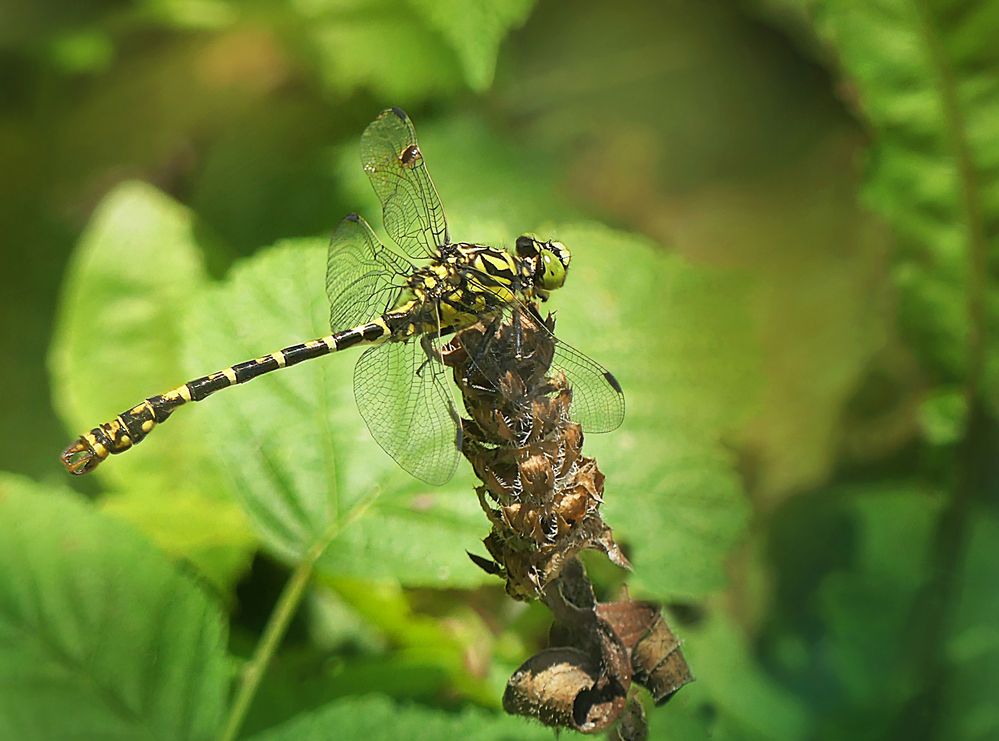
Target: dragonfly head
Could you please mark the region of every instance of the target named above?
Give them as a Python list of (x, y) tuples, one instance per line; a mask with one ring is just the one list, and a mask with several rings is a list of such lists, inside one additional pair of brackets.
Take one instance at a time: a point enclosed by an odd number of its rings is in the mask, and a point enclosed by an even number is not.
[(540, 241), (528, 236), (523, 236), (518, 238), (516, 243), (518, 256), (533, 263), (533, 280), (536, 293), (543, 299), (548, 298), (548, 293), (563, 286), (565, 281), (571, 258), (570, 250), (562, 243), (557, 241)]

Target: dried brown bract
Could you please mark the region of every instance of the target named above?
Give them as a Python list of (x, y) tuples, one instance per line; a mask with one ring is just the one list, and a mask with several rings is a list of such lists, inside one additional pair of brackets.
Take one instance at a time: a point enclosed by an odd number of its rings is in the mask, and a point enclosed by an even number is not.
[(602, 550), (617, 566), (631, 568), (601, 516), (605, 480), (594, 459), (583, 455), (583, 431), (570, 417), (573, 390), (562, 373), (550, 371), (555, 347), (553, 320), (524, 311), (488, 326), (480, 324), (463, 331), (444, 350), (444, 363), (452, 368), (470, 419), (463, 420), (462, 451), (482, 483), (476, 492), (493, 528), (484, 543), (493, 560), (469, 554), (478, 566), (505, 579), (507, 592), (518, 600), (542, 599), (555, 616), (549, 648), (526, 661), (509, 680), (503, 703), (507, 712), (531, 716), (546, 724), (590, 733), (612, 728), (618, 739), (644, 739), (647, 731), (644, 709), (630, 691), (633, 683), (644, 685), (660, 705), (692, 678), (677, 641), (656, 606), (626, 599), (598, 604), (577, 554), (586, 549)]
[(508, 594), (522, 600), (536, 599), (569, 559), (585, 548), (603, 550), (614, 563), (628, 569), (628, 562), (614, 542), (610, 528), (602, 521), (599, 509), (603, 500), (604, 478), (594, 459), (582, 455), (583, 432), (569, 416), (573, 392), (562, 374), (549, 375), (554, 350), (553, 321), (543, 322), (537, 315), (520, 312), (516, 321), (508, 320), (491, 327), (476, 325), (464, 331), (445, 349), (444, 362), (451, 367), (471, 419), (463, 421), (463, 453), (483, 483), (477, 490), (479, 500), (493, 527), (485, 545), (494, 562), (473, 558), (479, 565), (506, 578)]

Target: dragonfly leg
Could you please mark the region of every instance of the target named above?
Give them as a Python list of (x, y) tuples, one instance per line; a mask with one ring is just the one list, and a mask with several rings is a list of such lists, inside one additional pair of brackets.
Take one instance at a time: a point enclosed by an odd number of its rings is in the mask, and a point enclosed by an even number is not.
[(487, 326), (482, 336), (483, 338), (479, 345), (475, 349), (470, 358), (472, 367), (482, 368), (482, 363), (488, 352), (494, 340), (502, 319), (502, 315), (497, 315), (492, 318)]
[(432, 340), (432, 336), (429, 332), (420, 336), (420, 344), (427, 358), (421, 364), (415, 373), (421, 377), (426, 366), (433, 361), (442, 362), (442, 356), (440, 352), (433, 347)]
[(518, 361), (522, 359), (522, 328), (521, 315), (519, 311), (514, 311), (512, 319), (514, 340), (514, 347), (515, 357)]

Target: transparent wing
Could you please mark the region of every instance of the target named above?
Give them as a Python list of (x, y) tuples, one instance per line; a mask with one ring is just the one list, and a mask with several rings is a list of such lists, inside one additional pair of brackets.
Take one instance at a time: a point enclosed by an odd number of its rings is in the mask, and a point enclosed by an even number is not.
[(436, 360), (430, 361), (417, 340), (388, 343), (370, 348), (359, 359), (354, 372), (354, 391), (359, 410), (373, 437), (383, 449), (409, 473), (430, 484), (442, 484), (451, 478), (457, 465), (460, 442), (459, 418), (446, 382), (441, 364)]
[(362, 164), (382, 205), (385, 230), (405, 253), (414, 258), (430, 257), (438, 253), (438, 247), (450, 243), (443, 208), (426, 167), (412, 123), (404, 111), (393, 107), (385, 111), (367, 127), (361, 138), (361, 154)]
[(600, 433), (612, 431), (622, 424), (625, 411), (625, 402), (623, 392), (616, 378), (600, 364), (559, 339), (554, 338), (556, 342), (551, 371), (564, 373), (573, 393), (570, 414), (575, 421), (579, 422), (585, 432)]
[[(586, 355), (554, 336), (545, 325), (536, 310), (517, 299), (507, 300), (499, 315), (504, 322), (519, 322), (526, 327), (535, 327), (549, 337), (553, 345), (549, 376), (562, 372), (574, 392), (570, 412), (571, 417), (580, 424), (585, 432), (599, 433), (612, 431), (621, 425), (624, 419), (625, 403), (623, 392), (616, 378), (604, 367)], [(480, 362), (476, 365), (487, 377), (509, 364), (501, 358), (491, 358), (489, 362)], [(476, 292), (489, 292), (488, 287), (470, 274), (466, 279)]]
[(415, 268), (408, 261), (381, 244), (366, 221), (357, 214), (350, 214), (342, 220), (333, 234), (328, 251), (326, 286), (331, 308), (330, 323), (333, 330), (338, 331), (360, 325), (385, 312), (394, 305), (405, 282), (405, 276)]

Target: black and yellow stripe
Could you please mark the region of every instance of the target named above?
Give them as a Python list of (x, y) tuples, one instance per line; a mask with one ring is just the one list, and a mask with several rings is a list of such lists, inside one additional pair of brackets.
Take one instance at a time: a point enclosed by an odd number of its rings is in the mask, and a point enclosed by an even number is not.
[(165, 393), (147, 398), (135, 406), (121, 413), (111, 421), (101, 424), (80, 437), (63, 452), (61, 458), (66, 469), (73, 474), (82, 475), (92, 470), (109, 455), (124, 452), (140, 442), (159, 424), (164, 423), (177, 408), (189, 402), (201, 401), (217, 391), (249, 381), (261, 375), (361, 344), (374, 344), (388, 339), (391, 333), (384, 317), (372, 322), (317, 339), (287, 347), (273, 353), (237, 364), (206, 376), (194, 379)]

